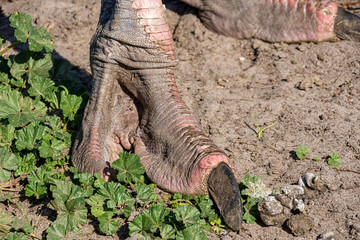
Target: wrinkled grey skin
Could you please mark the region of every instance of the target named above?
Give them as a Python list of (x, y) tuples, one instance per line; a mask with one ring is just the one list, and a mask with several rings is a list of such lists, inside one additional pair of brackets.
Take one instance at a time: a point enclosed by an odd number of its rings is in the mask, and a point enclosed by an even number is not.
[[(158, 40), (153, 40), (140, 20), (139, 13), (132, 5), (134, 0), (102, 0), (101, 12), (97, 30), (92, 40), (90, 52), (90, 57), (93, 80), (92, 92), (84, 114), (82, 125), (73, 147), (72, 163), (81, 171), (93, 173), (98, 172), (108, 181), (115, 175), (109, 164), (117, 158), (118, 151), (131, 150), (139, 155), (149, 178), (167, 191), (195, 194), (210, 192), (227, 224), (234, 230), (239, 230), (242, 217), (242, 208), (239, 190), (226, 155), (204, 133), (190, 110), (183, 102), (176, 86), (173, 70), (177, 63), (172, 49), (172, 39), (166, 39), (166, 44)], [(182, 0), (186, 3), (198, 9), (198, 15), (207, 28), (219, 33), (237, 38), (247, 38), (254, 37), (269, 41), (311, 41), (334, 40), (338, 38), (359, 40), (359, 18), (341, 9), (323, 6), (318, 2), (300, 0), (295, 8), (263, 0)], [(310, 9), (310, 5), (319, 11), (304, 12), (303, 9)], [(321, 16), (323, 7), (327, 11)], [(319, 18), (326, 19), (319, 22)]]

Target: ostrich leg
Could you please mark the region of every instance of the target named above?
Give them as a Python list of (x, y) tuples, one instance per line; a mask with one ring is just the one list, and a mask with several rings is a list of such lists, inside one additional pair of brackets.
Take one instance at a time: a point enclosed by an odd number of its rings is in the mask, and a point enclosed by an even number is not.
[(199, 16), (206, 27), (220, 34), (237, 38), (258, 38), (266, 41), (275, 42), (318, 41), (344, 39), (360, 41), (360, 18), (338, 6), (336, 2), (313, 0), (208, 0), (181, 0), (194, 7), (199, 9)]
[(82, 127), (73, 147), (72, 161), (80, 171), (99, 172), (107, 179), (112, 175), (110, 163), (115, 160), (118, 152), (124, 149), (133, 149), (140, 157), (149, 178), (162, 188), (168, 191), (194, 195), (209, 192), (214, 199), (227, 225), (234, 230), (239, 230), (242, 219), (242, 209), (239, 189), (227, 157), (202, 131), (200, 126), (189, 109), (182, 100), (176, 85), (173, 68), (176, 64), (173, 41), (164, 14), (164, 9), (161, 0), (103, 0), (99, 23), (91, 45), (91, 64), (93, 76), (93, 87), (91, 96), (85, 111)]

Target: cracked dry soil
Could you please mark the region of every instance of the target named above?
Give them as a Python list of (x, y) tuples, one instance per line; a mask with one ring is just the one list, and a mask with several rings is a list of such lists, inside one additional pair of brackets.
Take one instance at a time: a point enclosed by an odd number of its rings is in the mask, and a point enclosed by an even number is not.
[[(360, 174), (336, 170), (327, 165), (326, 157), (335, 151), (343, 158), (340, 167), (360, 171), (360, 43), (346, 41), (314, 43), (268, 43), (254, 39), (240, 40), (220, 36), (206, 29), (196, 17), (195, 13), (181, 14), (168, 10), (168, 21), (173, 30), (177, 56), (179, 61), (176, 74), (178, 85), (184, 100), (195, 113), (205, 131), (229, 156), (236, 169), (236, 176), (240, 181), (246, 173), (259, 176), (270, 189), (279, 189), (285, 185), (293, 184), (308, 171), (320, 177), (326, 186), (326, 190), (305, 199), (306, 214), (313, 220), (313, 227), (301, 237), (294, 237), (287, 227), (266, 227), (260, 223), (244, 224), (240, 233), (230, 233), (220, 238), (225, 239), (319, 239), (328, 236), (330, 231), (336, 239), (360, 239)], [(89, 52), (89, 43), (97, 23), (100, 5), (100, 0), (0, 0), (2, 11), (0, 18), (0, 31), (6, 30), (7, 17), (13, 12), (18, 11), (30, 14), (38, 26), (45, 26), (55, 38), (56, 57), (68, 59), (85, 84), (90, 81)], [(33, 221), (42, 210), (39, 225), (35, 234), (40, 237), (55, 217), (45, 208), (46, 202), (34, 203), (24, 199), (21, 203)], [(116, 235), (107, 237), (97, 234), (93, 224), (89, 223), (82, 230), (85, 239), (124, 239), (128, 237), (125, 225)], [(320, 163), (310, 160), (296, 160), (294, 153), (299, 145), (309, 146), (310, 158), (321, 157)], [(256, 116), (260, 126), (265, 126), (279, 120), (277, 124), (263, 132), (263, 142), (258, 141), (253, 116)], [(0, 204), (0, 208), (24, 218), (17, 206)], [(359, 4), (352, 11), (360, 15)], [(209, 239), (219, 239), (219, 237), (209, 234)]]

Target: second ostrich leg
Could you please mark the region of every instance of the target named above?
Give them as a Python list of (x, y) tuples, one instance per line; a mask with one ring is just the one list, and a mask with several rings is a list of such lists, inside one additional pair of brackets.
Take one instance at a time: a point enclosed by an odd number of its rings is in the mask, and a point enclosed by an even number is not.
[(271, 42), (325, 41), (330, 40), (344, 39), (356, 41), (360, 41), (360, 18), (340, 7), (337, 3), (329, 1), (311, 0), (205, 0), (180, 0), (198, 9), (200, 18), (206, 27), (220, 34), (237, 38), (256, 38)]

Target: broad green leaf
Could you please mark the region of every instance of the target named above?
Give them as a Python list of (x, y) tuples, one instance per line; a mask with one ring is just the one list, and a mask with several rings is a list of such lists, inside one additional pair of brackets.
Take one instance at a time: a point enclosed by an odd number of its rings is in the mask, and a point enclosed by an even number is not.
[(29, 36), (29, 33), (32, 28), (31, 18), (29, 15), (22, 13), (16, 12), (12, 14), (9, 19), (11, 28), (12, 27), (15, 28), (15, 32), (14, 34), (18, 41), (25, 43), (27, 40)]
[(5, 126), (1, 125), (0, 126), (0, 146), (12, 146), (12, 142), (15, 137), (15, 128), (11, 125), (9, 124)]
[(11, 81), (12, 85), (19, 87), (23, 84), (23, 75), (27, 73), (28, 71), (28, 64), (26, 63), (18, 63), (14, 62), (14, 63), (12, 66), (10, 71), (12, 75), (15, 79), (19, 81), (20, 82), (17, 82), (13, 80)]
[[(226, 228), (225, 223), (223, 223), (221, 218), (219, 217), (217, 217), (217, 218), (211, 221), (210, 224), (216, 228), (213, 228), (213, 229), (217, 234), (222, 232), (225, 228), (225, 226)], [(204, 230), (205, 230), (207, 226), (204, 226)]]
[(94, 186), (96, 188), (102, 188), (105, 183), (105, 181), (100, 175), (97, 171), (94, 175), (95, 179)]
[(4, 210), (0, 209), (0, 234), (9, 232), (12, 228), (12, 226), (13, 218), (7, 214)]
[(29, 48), (31, 51), (35, 51), (39, 52), (40, 51), (44, 48), (47, 52), (52, 52), (54, 48), (54, 42), (53, 38), (52, 38), (44, 27), (39, 28), (33, 27), (30, 29), (29, 36)]
[(54, 132), (57, 131), (61, 130), (62, 132), (62, 123), (61, 119), (57, 116), (46, 116), (46, 124), (49, 125)]
[(41, 167), (34, 170), (29, 174), (27, 179), (29, 183), (25, 186), (25, 195), (28, 196), (33, 196), (37, 198), (35, 199), (40, 199), (44, 197), (48, 194), (48, 190), (46, 186), (45, 185), (49, 180), (51, 173), (46, 171)]
[(78, 110), (79, 109), (82, 102), (82, 98), (78, 96), (70, 94), (66, 94), (66, 92), (62, 90), (61, 95), (60, 107), (63, 111), (63, 115), (68, 118), (69, 118), (70, 121), (73, 121)]
[(187, 227), (199, 222), (200, 220), (200, 212), (196, 208), (189, 205), (179, 205), (174, 211), (176, 216), (176, 220), (182, 223)]
[(107, 182), (98, 190), (99, 194), (110, 199), (107, 203), (107, 207), (109, 208), (113, 208), (117, 207), (119, 209), (120, 213), (126, 217), (130, 216), (131, 212), (132, 212), (132, 208), (134, 201), (133, 199), (128, 192), (125, 187), (118, 183), (114, 182)]
[(199, 209), (200, 207), (201, 215), (199, 215), (203, 218), (207, 218), (209, 222), (211, 222), (218, 218), (218, 216), (215, 211), (213, 202), (208, 198), (208, 194), (207, 197), (207, 198), (200, 201), (200, 202), (198, 205)]
[(147, 201), (152, 201), (150, 202), (156, 201), (157, 197), (157, 196), (148, 185), (143, 184), (139, 183), (136, 183), (135, 185), (135, 189), (137, 193), (137, 198), (142, 201), (144, 202)]
[(47, 233), (47, 239), (50, 240), (57, 240), (64, 239), (66, 236), (67, 232), (66, 223), (61, 222), (59, 221), (54, 221), (46, 231)]
[(307, 147), (302, 145), (301, 145), (299, 146), (298, 147), (298, 148), (296, 152), (297, 157), (300, 159), (304, 159), (306, 155), (307, 156), (309, 153), (309, 151)]
[(263, 198), (271, 193), (270, 189), (268, 189), (259, 177), (255, 176), (251, 177), (250, 175), (246, 174), (242, 182), (246, 187), (245, 189), (241, 191), (242, 196), (243, 195), (246, 195), (252, 198), (256, 199), (257, 202), (261, 201)]
[(340, 165), (341, 161), (341, 159), (339, 155), (335, 153), (332, 153), (328, 159), (328, 163), (330, 166), (337, 167)]
[(117, 179), (121, 182), (126, 183), (133, 182), (137, 182), (139, 179), (141, 175), (145, 173), (145, 167), (141, 164), (139, 156), (135, 154), (131, 154), (127, 152), (122, 152), (120, 153), (119, 154), (119, 159), (113, 162), (111, 166), (117, 170), (118, 170)]
[(28, 175), (27, 179), (29, 183), (41, 183), (43, 184), (49, 181), (51, 174), (51, 172), (47, 171), (42, 167), (41, 167), (34, 170)]
[(23, 221), (19, 218), (18, 217), (14, 217), (12, 226), (14, 230), (18, 231), (22, 231), (26, 233), (26, 234), (30, 234), (34, 229), (34, 228), (30, 223)]
[(10, 85), (8, 84), (0, 84), (0, 95), (5, 94), (9, 94), (12, 90)]
[(6, 240), (28, 240), (27, 236), (24, 233), (20, 232), (12, 232), (8, 234), (7, 233)]
[(35, 121), (39, 119), (46, 114), (46, 108), (43, 102), (35, 101), (28, 97), (23, 97), (20, 92), (14, 90), (7, 94), (0, 94), (0, 118), (7, 118), (10, 124), (14, 126), (14, 127), (23, 126), (30, 122)]
[(59, 109), (59, 100), (57, 95), (56, 92), (53, 92), (51, 93), (45, 97), (45, 101), (46, 101), (51, 105), (49, 106), (53, 109)]
[(78, 169), (72, 166), (71, 165), (68, 169), (70, 173), (71, 172), (72, 173), (74, 178), (79, 174), (79, 173)]
[(162, 240), (163, 239), (174, 239), (175, 237), (175, 230), (171, 225), (167, 224), (163, 224), (160, 228), (160, 232)]
[(8, 74), (4, 73), (5, 72), (0, 72), (0, 82), (5, 83), (3, 84), (8, 84), (9, 80)]
[(87, 200), (87, 205), (88, 203), (91, 207), (91, 213), (94, 217), (98, 217), (103, 214), (105, 213), (104, 209), (105, 197), (98, 194), (96, 194), (92, 196)]
[(45, 135), (42, 140), (41, 145), (39, 148), (40, 156), (44, 158), (51, 158), (56, 159), (62, 156), (62, 155), (61, 151), (68, 148), (67, 144), (65, 142), (58, 139), (54, 138), (49, 135)]
[(99, 194), (114, 201), (115, 203), (113, 204), (117, 205), (118, 200), (118, 196), (122, 195), (123, 194), (128, 194), (125, 187), (119, 183), (115, 182), (105, 182), (103, 186), (101, 186), (99, 190), (98, 189)]
[(86, 191), (88, 196), (92, 196), (95, 189), (93, 188), (94, 178), (90, 173), (80, 173), (75, 176), (74, 175), (74, 180), (80, 181), (79, 182), (81, 187)]
[(175, 193), (173, 196), (174, 201), (175, 200), (180, 199), (182, 199), (182, 194), (180, 193)]
[(10, 82), (13, 87), (22, 88), (25, 84), (23, 79), (19, 79), (17, 80), (13, 78), (10, 80)]
[(39, 124), (42, 124), (39, 122), (33, 122), (26, 126), (26, 127), (19, 130), (16, 137), (17, 139), (15, 143), (18, 150), (20, 150), (20, 151), (24, 149), (32, 150), (36, 145), (39, 139), (40, 140), (46, 132), (48, 128), (48, 127)]
[(29, 197), (33, 196), (37, 199), (40, 199), (46, 196), (48, 192), (48, 190), (46, 186), (42, 183), (30, 183), (25, 186), (25, 196)]
[(54, 199), (51, 203), (51, 207), (58, 212), (58, 216), (56, 221), (62, 224), (65, 228), (65, 233), (73, 232), (74, 231), (78, 231), (78, 225), (84, 225), (87, 220), (87, 209), (85, 203), (86, 192), (78, 186), (68, 181), (54, 180), (55, 186), (52, 191)]
[(11, 172), (0, 167), (0, 182), (6, 182), (10, 180), (11, 178)]
[(44, 48), (47, 52), (51, 52), (54, 47), (54, 42), (45, 28), (42, 27), (38, 29), (32, 25), (30, 16), (26, 14), (16, 12), (9, 17), (11, 27), (15, 28), (15, 32), (14, 34), (18, 41), (25, 43), (29, 39), (29, 49), (32, 51), (40, 51)]
[(63, 173), (61, 172), (57, 172), (53, 174), (52, 177), (54, 179), (62, 180), (66, 180), (67, 176)]
[[(74, 201), (70, 202), (71, 203), (66, 204), (66, 208), (68, 208), (70, 204), (72, 206), (77, 205), (76, 209), (72, 208), (66, 212), (64, 211), (58, 211), (58, 219), (64, 219), (64, 221), (67, 221), (67, 229), (69, 229), (69, 232), (73, 232), (78, 231), (78, 227), (79, 225), (83, 226), (86, 223), (87, 219), (87, 215), (88, 211), (85, 205), (85, 201), (81, 202), (81, 206), (78, 202)], [(77, 201), (81, 201), (79, 200), (81, 199), (77, 200)]]
[(27, 80), (31, 83), (34, 79), (39, 78), (41, 79), (49, 77), (49, 71), (52, 67), (51, 54), (46, 54), (30, 52), (23, 52), (15, 57), (15, 61), (11, 67), (10, 71), (12, 76), (16, 79), (21, 80), (25, 73), (27, 76)]
[(201, 225), (197, 224), (195, 224), (181, 231), (178, 231), (176, 235), (176, 240), (206, 240), (207, 238), (205, 232), (202, 230)]
[(33, 57), (31, 57), (28, 63), (29, 68), (28, 73), (28, 78), (29, 82), (36, 78), (46, 78), (49, 76), (49, 72), (52, 67), (52, 62), (51, 55), (50, 53), (42, 55), (41, 56), (39, 52), (37, 55), (33, 60)]
[(83, 187), (83, 185), (87, 185), (85, 186), (89, 185), (93, 185), (92, 184), (94, 181), (94, 177), (89, 173), (79, 173), (76, 177), (75, 179), (79, 180), (79, 181)]
[(250, 198), (248, 198), (246, 204), (243, 205), (244, 212), (243, 215), (243, 220), (247, 222), (246, 223), (250, 224), (256, 221), (256, 217), (254, 216), (258, 215), (257, 208), (256, 206), (257, 202)]
[(144, 236), (146, 236), (150, 233), (151, 233), (150, 229), (151, 225), (151, 221), (146, 214), (142, 213), (142, 214), (136, 216), (133, 221), (129, 223), (129, 235), (132, 236), (138, 233)]
[(12, 201), (13, 197), (14, 196), (9, 193), (5, 194), (6, 195), (2, 194), (2, 190), (0, 188), (0, 202), (11, 201)]
[(149, 208), (148, 210), (144, 211), (144, 213), (149, 219), (151, 223), (150, 231), (152, 232), (156, 232), (156, 230), (162, 226), (165, 220), (165, 217), (169, 214), (170, 210), (160, 205), (156, 205)]
[(53, 193), (54, 201), (57, 202), (67, 203), (73, 200), (80, 201), (79, 205), (81, 205), (86, 202), (85, 201), (84, 197), (86, 196), (86, 192), (80, 187), (74, 184), (70, 181), (55, 180), (55, 188), (53, 189)]
[(248, 224), (254, 223), (256, 220), (256, 219), (250, 212), (246, 211), (245, 211), (243, 215), (243, 220)]
[(11, 178), (11, 170), (15, 170), (18, 168), (17, 163), (17, 157), (12, 152), (11, 153), (7, 147), (0, 147), (0, 182), (6, 182), (10, 180)]
[(118, 231), (119, 227), (119, 224), (117, 220), (113, 219), (112, 218), (114, 214), (111, 212), (105, 212), (105, 213), (98, 217), (99, 223), (99, 228), (101, 232), (107, 235), (111, 235)]
[(24, 155), (23, 154), (21, 158), (18, 158), (18, 168), (15, 172), (15, 176), (17, 177), (25, 173), (29, 173), (30, 172), (34, 169), (36, 162), (36, 158), (33, 152)]
[(55, 83), (54, 81), (53, 81), (49, 78), (36, 78), (31, 81), (31, 86), (28, 90), (29, 95), (35, 97), (42, 97), (42, 99), (46, 99), (46, 97), (52, 93), (56, 88), (54, 87)]

